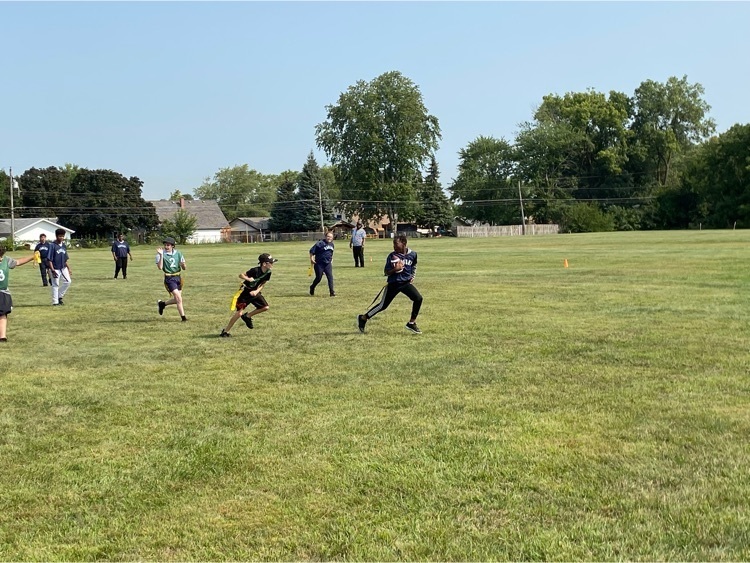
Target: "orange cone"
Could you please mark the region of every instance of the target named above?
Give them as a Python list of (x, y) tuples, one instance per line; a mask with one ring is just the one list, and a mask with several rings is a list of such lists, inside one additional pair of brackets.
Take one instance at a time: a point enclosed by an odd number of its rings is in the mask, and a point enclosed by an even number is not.
[(569, 267), (568, 260), (566, 259), (564, 259), (564, 263), (563, 266), (564, 268), (568, 268)]

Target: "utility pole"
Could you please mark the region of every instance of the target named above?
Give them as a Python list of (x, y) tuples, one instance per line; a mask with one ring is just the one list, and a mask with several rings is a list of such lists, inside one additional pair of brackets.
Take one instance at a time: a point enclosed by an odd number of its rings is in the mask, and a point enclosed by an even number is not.
[(521, 189), (521, 185), (520, 180), (518, 183), (519, 197), (521, 213), (522, 223), (522, 235), (526, 235), (525, 230), (526, 223), (523, 205), (523, 202)]
[(15, 231), (14, 208), (14, 183), (12, 171), (12, 167), (9, 168), (10, 182), (10, 219), (11, 231), (10, 235), (11, 243), (11, 250), (15, 250)]
[(320, 180), (318, 180), (319, 203), (320, 216), (321, 222), (321, 231), (324, 236), (325, 234), (324, 216), (323, 212), (322, 193)]

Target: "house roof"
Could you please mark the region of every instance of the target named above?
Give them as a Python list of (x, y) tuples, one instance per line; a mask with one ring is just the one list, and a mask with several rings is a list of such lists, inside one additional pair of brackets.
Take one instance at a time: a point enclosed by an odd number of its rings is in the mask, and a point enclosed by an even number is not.
[(268, 217), (240, 217), (232, 221), (232, 226), (236, 226), (236, 222), (241, 222), (260, 231), (261, 230), (269, 230), (270, 218)]
[[(34, 226), (38, 223), (43, 222), (49, 223), (53, 229), (59, 228), (63, 228), (69, 233), (74, 233), (75, 231), (57, 223), (57, 218), (14, 218), (14, 226), (17, 233)], [(9, 218), (7, 219), (0, 219), (0, 236), (6, 236), (10, 235), (11, 229), (11, 222)]]
[(171, 220), (176, 213), (181, 209), (181, 204), (184, 205), (183, 209), (187, 212), (196, 217), (197, 221), (196, 230), (211, 229), (220, 229), (227, 228), (229, 224), (219, 206), (215, 200), (184, 200), (180, 201), (160, 200), (153, 200), (149, 202), (154, 206), (160, 223), (166, 220)]

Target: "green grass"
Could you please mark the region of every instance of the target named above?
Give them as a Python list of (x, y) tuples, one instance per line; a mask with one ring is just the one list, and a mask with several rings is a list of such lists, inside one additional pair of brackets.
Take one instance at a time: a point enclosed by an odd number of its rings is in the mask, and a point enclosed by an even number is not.
[[(183, 247), (188, 263), (184, 296), (189, 323), (181, 323), (173, 306), (159, 318), (154, 302), (165, 295), (150, 247), (137, 247), (127, 281), (112, 280), (113, 264), (108, 249), (71, 251), (74, 280), (64, 307), (53, 308), (33, 264), (12, 271), (11, 287), (16, 307), (9, 319), (9, 341), (0, 351), (0, 560), (750, 560), (750, 312), (749, 231), (702, 231), (411, 241), (421, 260), (416, 285), (425, 297), (418, 336), (404, 330), (411, 303), (401, 295), (359, 335), (355, 321), (383, 284), (382, 266), (390, 241), (368, 242), (365, 269), (355, 269), (346, 244), (339, 243), (334, 266), (338, 297), (308, 296), (307, 243)], [(271, 306), (249, 331), (238, 321), (231, 339), (218, 339), (239, 274), (265, 250), (280, 259), (264, 292)]]

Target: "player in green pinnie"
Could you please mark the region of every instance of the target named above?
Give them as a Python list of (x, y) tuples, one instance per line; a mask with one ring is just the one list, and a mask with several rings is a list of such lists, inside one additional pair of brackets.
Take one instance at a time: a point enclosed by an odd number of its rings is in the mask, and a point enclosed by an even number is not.
[[(234, 295), (231, 308), (234, 312), (227, 325), (220, 333), (220, 337), (231, 337), (230, 331), (237, 320), (241, 317), (249, 329), (253, 328), (252, 316), (267, 311), (270, 307), (261, 292), (266, 283), (270, 280), (272, 267), (277, 260), (267, 253), (263, 253), (258, 258), (259, 265), (239, 275), (240, 279), (244, 280), (238, 292)], [(253, 305), (255, 309), (249, 312), (244, 312), (248, 305)]]

